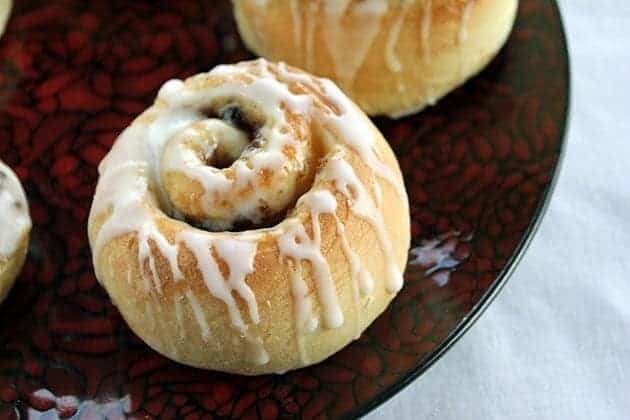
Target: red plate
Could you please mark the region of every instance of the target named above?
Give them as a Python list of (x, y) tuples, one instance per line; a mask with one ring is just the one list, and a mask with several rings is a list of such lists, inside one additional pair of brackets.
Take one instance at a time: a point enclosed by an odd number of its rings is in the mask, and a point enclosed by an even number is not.
[(451, 346), (481, 313), (507, 279), (539, 223), (555, 177), (563, 143), (568, 101), (568, 62), (561, 22), (555, 4), (547, 0), (522, 0), (516, 29), (506, 48), (485, 72), (430, 110), (398, 121), (377, 118), (377, 123), (396, 151), (405, 175), (411, 202), (413, 246), (404, 289), (386, 313), (357, 341), (318, 366), (278, 376), (243, 377), (187, 368), (157, 355), (131, 333), (94, 277), (86, 232), (86, 221), (96, 181), (96, 167), (120, 131), (151, 103), (160, 85), (169, 78), (182, 78), (223, 63), (235, 62), (251, 57), (239, 41), (228, 1), (129, 2), (116, 0), (86, 2), (75, 0), (49, 1), (19, 0), (0, 45), (0, 157), (13, 167), (25, 183), (35, 224), (28, 261), (11, 295), (0, 309), (0, 418), (75, 416), (82, 418), (156, 417), (198, 419), (214, 416), (264, 418), (295, 416), (328, 418), (363, 414), (388, 398), (421, 373)]

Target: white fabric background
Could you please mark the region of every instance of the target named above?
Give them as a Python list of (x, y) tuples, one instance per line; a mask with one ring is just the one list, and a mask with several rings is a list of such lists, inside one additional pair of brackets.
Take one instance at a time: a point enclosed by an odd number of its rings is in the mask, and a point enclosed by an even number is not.
[(630, 419), (630, 0), (559, 0), (568, 37), (572, 68), (572, 103), (567, 152), (557, 187), (541, 227), (529, 250), (503, 291), (478, 322), (437, 364), (402, 392), (369, 415), (370, 419), (621, 419)]

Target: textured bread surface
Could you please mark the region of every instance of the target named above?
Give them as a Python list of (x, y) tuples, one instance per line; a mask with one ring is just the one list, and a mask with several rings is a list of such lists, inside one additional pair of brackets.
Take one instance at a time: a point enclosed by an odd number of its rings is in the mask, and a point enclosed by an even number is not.
[[(192, 366), (250, 375), (291, 370), (319, 362), (354, 340), (387, 306), (401, 286), (410, 238), (408, 202), (397, 161), (390, 147), (368, 118), (331, 83), (289, 67), (259, 60), (220, 68), (162, 88), (154, 105), (138, 117), (120, 137), (100, 168), (101, 176), (90, 217), (89, 234), (97, 277), (133, 331), (154, 349), (172, 359)], [(236, 179), (238, 162), (258, 153), (264, 154), (276, 135), (281, 149), (287, 175), (276, 178), (260, 168), (249, 182), (255, 184), (254, 192), (261, 197), (267, 188), (297, 185), (292, 202), (273, 224), (243, 231), (221, 230), (213, 232), (202, 229), (198, 224), (179, 220), (159, 196), (177, 197), (179, 213), (198, 219), (204, 196), (215, 184), (192, 175), (187, 168), (156, 166), (160, 181), (143, 170), (144, 148), (133, 148), (151, 141), (152, 126), (168, 116), (198, 108), (208, 114), (208, 107), (227, 97), (238, 103), (239, 111), (250, 121), (269, 121), (279, 108), (274, 124), (266, 123), (257, 133), (271, 137), (260, 141), (262, 150), (247, 151), (231, 166), (219, 170), (226, 179)], [(195, 137), (198, 121), (208, 117), (200, 114), (185, 128), (179, 128), (168, 142), (185, 132)], [(245, 188), (237, 194), (232, 191), (230, 206), (244, 206), (252, 192)], [(181, 190), (191, 191), (194, 199), (179, 199)], [(302, 144), (307, 145), (300, 165), (296, 160)], [(135, 182), (144, 187), (140, 193), (128, 191)], [(256, 247), (254, 252), (236, 250), (240, 245)], [(277, 91), (279, 104), (269, 99)], [(361, 274), (374, 281), (361, 283)], [(227, 284), (229, 296), (219, 292)], [(293, 168), (300, 171), (294, 184)], [(212, 216), (214, 226), (222, 221)], [(210, 201), (220, 207), (220, 200)], [(266, 185), (267, 178), (276, 184)]]
[(21, 184), (14, 172), (0, 160), (0, 303), (5, 300), (23, 265), (27, 253), (31, 222), (27, 200)]
[(306, 0), (302, 1), (290, 0), (233, 0), (235, 14), (241, 35), (248, 48), (258, 55), (273, 60), (281, 60), (319, 76), (330, 78), (368, 114), (398, 117), (416, 112), (432, 104), (482, 70), (498, 52), (508, 38), (516, 15), (518, 0)]

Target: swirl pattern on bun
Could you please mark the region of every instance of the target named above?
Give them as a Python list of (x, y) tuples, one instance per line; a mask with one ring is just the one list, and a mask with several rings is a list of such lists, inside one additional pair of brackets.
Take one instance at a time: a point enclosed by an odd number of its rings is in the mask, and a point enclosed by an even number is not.
[(89, 220), (89, 234), (97, 276), (135, 333), (160, 353), (188, 365), (244, 374), (281, 372), (317, 363), (355, 339), (385, 308), (402, 286), (410, 235), (408, 201), (397, 161), (389, 146), (368, 118), (331, 82), (281, 64), (258, 60), (234, 65), (224, 65), (182, 81), (173, 79), (162, 86), (155, 102), (123, 132), (99, 167), (100, 176)]

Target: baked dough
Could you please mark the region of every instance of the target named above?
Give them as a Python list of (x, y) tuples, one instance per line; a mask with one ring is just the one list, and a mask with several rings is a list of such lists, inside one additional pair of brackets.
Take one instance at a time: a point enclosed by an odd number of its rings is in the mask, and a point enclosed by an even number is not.
[(29, 234), (31, 227), (31, 222), (26, 198), (19, 180), (9, 167), (0, 160), (0, 302), (4, 301), (23, 265), (27, 251)]
[(97, 276), (132, 329), (152, 348), (172, 359), (193, 366), (243, 374), (282, 372), (319, 362), (357, 338), (386, 307), (402, 286), (410, 238), (408, 200), (397, 161), (386, 141), (372, 123), (333, 83), (284, 65), (259, 60), (232, 65), (223, 65), (183, 81), (171, 80), (162, 87), (154, 103), (121, 134), (99, 168), (100, 176), (89, 219), (89, 235)]
[(233, 0), (234, 10), (240, 33), (246, 45), (256, 54), (272, 60), (279, 60), (335, 81), (339, 87), (370, 115), (384, 114), (393, 117), (399, 117), (416, 112), (432, 104), (479, 72), (489, 63), (505, 42), (512, 28), (519, 0)]

